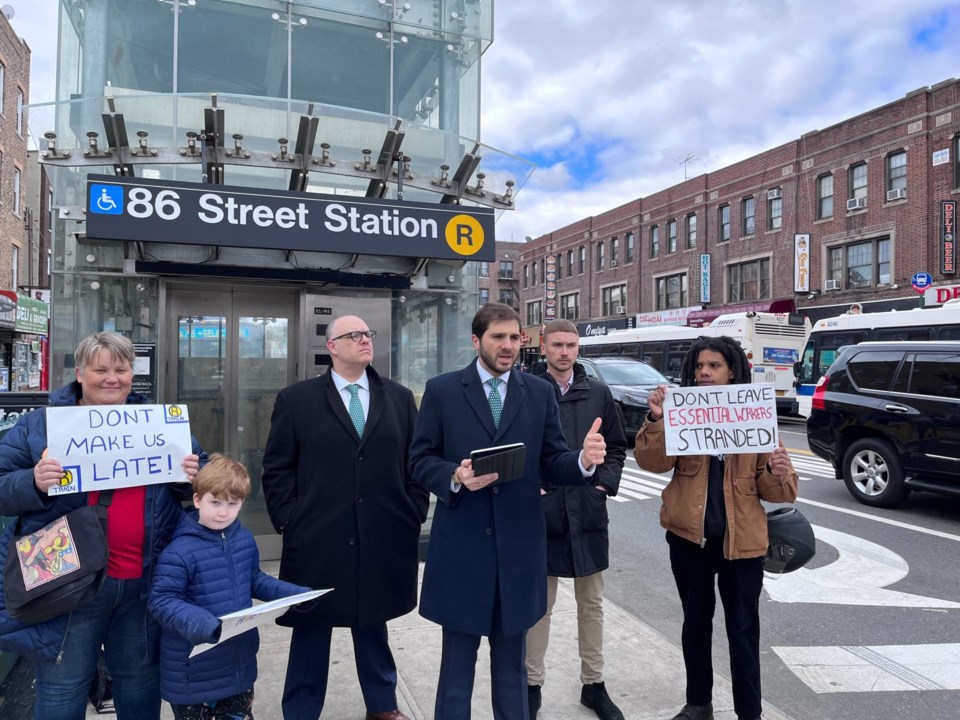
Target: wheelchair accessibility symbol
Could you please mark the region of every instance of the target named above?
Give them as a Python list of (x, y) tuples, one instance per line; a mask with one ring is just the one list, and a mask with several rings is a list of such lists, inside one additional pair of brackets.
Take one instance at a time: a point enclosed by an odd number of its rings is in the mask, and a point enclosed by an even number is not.
[(121, 186), (97, 184), (92, 184), (90, 188), (89, 208), (89, 212), (101, 214), (119, 215), (123, 213), (123, 189)]

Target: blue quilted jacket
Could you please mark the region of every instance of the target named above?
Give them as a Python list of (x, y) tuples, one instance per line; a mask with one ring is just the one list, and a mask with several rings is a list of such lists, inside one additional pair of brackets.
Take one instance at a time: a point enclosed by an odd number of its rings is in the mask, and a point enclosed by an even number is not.
[[(60, 516), (87, 504), (87, 493), (80, 493), (50, 497), (38, 492), (34, 483), (33, 470), (47, 445), (47, 428), (45, 407), (23, 414), (0, 442), (0, 516), (20, 516), (23, 534), (39, 529)], [(0, 571), (0, 650), (30, 657), (36, 661), (51, 662), (56, 661), (68, 627), (68, 614), (43, 623), (27, 624), (12, 619), (6, 612), (3, 587), (3, 575)], [(181, 501), (190, 495), (190, 486), (186, 484), (147, 485), (145, 504), (145, 520), (144, 577), (149, 578), (160, 552), (169, 541), (182, 513)], [(81, 395), (80, 384), (73, 382), (50, 394), (50, 404), (56, 406), (76, 405)], [(0, 570), (4, 564), (15, 526), (13, 522), (0, 536)], [(199, 456), (201, 465), (206, 463), (207, 456), (194, 438), (192, 451)], [(127, 404), (144, 404), (148, 402), (144, 396), (132, 393), (128, 397)]]
[(195, 644), (214, 642), (219, 636), (219, 616), (250, 607), (253, 599), (273, 600), (303, 592), (310, 589), (279, 580), (260, 570), (258, 550), (252, 534), (237, 521), (221, 532), (199, 525), (197, 511), (191, 510), (183, 515), (171, 542), (161, 555), (155, 573), (148, 603), (149, 611), (162, 627), (161, 646), (161, 697), (172, 704), (192, 704), (212, 702), (252, 689), (257, 674), (256, 655), (259, 645), (258, 631), (253, 628), (189, 659), (189, 654)]

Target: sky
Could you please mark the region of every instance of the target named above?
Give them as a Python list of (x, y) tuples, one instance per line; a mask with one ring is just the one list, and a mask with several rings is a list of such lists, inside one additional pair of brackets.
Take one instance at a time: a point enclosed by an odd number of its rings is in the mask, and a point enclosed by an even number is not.
[[(539, 167), (517, 195), (516, 210), (503, 213), (497, 224), (498, 240), (536, 237), (680, 182), (717, 169), (900, 98), (913, 90), (960, 76), (960, 0), (550, 0), (495, 0), (495, 39), (482, 58), (481, 140), (484, 144), (535, 162)], [(17, 11), (11, 23), (32, 48), (31, 103), (53, 100), (57, 0), (3, 0)]]

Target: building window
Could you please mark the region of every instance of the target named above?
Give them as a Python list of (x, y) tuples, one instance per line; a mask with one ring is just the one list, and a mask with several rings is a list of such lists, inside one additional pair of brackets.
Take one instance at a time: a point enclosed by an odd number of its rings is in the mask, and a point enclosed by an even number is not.
[(671, 276), (656, 278), (656, 310), (664, 310), (685, 307), (687, 304), (687, 275), (684, 273)]
[(635, 236), (633, 232), (627, 232), (625, 238), (625, 263), (632, 263), (634, 258), (635, 246)]
[(696, 247), (697, 239), (697, 217), (695, 213), (687, 216), (686, 220), (687, 228), (687, 234), (686, 249), (692, 249)]
[(655, 258), (659, 255), (659, 226), (652, 226), (650, 229), (650, 257)]
[(768, 298), (770, 297), (770, 258), (761, 259), (728, 266), (728, 302), (738, 302)]
[(583, 274), (585, 270), (586, 260), (586, 250), (585, 246), (580, 246), (578, 252), (578, 273)]
[(835, 282), (839, 289), (860, 289), (888, 285), (891, 281), (890, 240), (886, 237), (830, 248), (829, 253), (829, 279)]
[(960, 153), (960, 135), (957, 135), (953, 140), (952, 146), (953, 184), (953, 188), (960, 188)]
[(12, 250), (12, 288), (15, 292), (19, 284), (19, 247), (15, 246), (11, 246)]
[(539, 325), (542, 321), (542, 300), (538, 300), (527, 303), (527, 309), (526, 316), (527, 320), (526, 325), (530, 326), (533, 325)]
[(529, 268), (528, 264), (523, 266), (522, 286), (526, 289), (529, 285)]
[(513, 279), (513, 261), (500, 261), (499, 266), (499, 278), (504, 279)]
[(610, 253), (611, 267), (616, 267), (619, 262), (619, 248), (620, 242), (618, 237), (612, 237), (611, 240), (610, 247), (611, 251)]
[(579, 292), (566, 295), (560, 297), (560, 319), (575, 320), (580, 318), (579, 309)]
[(532, 285), (535, 286), (538, 284), (538, 279), (537, 264), (535, 260), (532, 264)]
[(867, 167), (866, 163), (860, 163), (853, 166), (849, 169), (849, 199), (860, 198), (867, 199)]
[(567, 255), (567, 273), (568, 277), (572, 277), (574, 274), (574, 250), (568, 250)]
[(540, 263), (540, 271), (539, 275), (541, 283), (546, 281), (545, 262), (545, 258), (541, 258)]
[(24, 94), (23, 90), (18, 88), (17, 97), (16, 120), (16, 131), (18, 135), (23, 135), (23, 127), (24, 121), (23, 117), (24, 113)]
[(668, 222), (668, 242), (667, 253), (675, 253), (677, 249), (677, 223), (675, 219)]
[(755, 232), (755, 198), (749, 197), (741, 200), (741, 207), (742, 223), (741, 232), (742, 236), (752, 236)]
[(726, 242), (730, 240), (731, 236), (730, 204), (726, 204), (719, 207), (718, 212), (718, 225), (719, 227), (718, 242)]
[(557, 254), (555, 263), (556, 269), (556, 280), (559, 281), (562, 277), (563, 270), (562, 259), (562, 254)]
[(626, 313), (626, 284), (607, 287), (601, 289), (602, 305), (602, 315), (607, 316), (622, 315)]
[(489, 262), (479, 262), (479, 277), (489, 277)]
[(4, 105), (3, 98), (4, 100), (5, 82), (5, 66), (0, 62), (0, 113), (4, 112)]
[(905, 151), (900, 151), (888, 155), (886, 159), (886, 188), (888, 192), (888, 200), (901, 198), (894, 196), (891, 191), (903, 191), (904, 198), (907, 185), (907, 155)]
[(516, 308), (516, 304), (515, 297), (514, 293), (509, 289), (501, 289), (499, 293), (499, 303), (507, 305)]
[(489, 288), (480, 288), (479, 293), (479, 302), (481, 306), (485, 305), (485, 304), (489, 303)]
[(605, 245), (603, 242), (599, 242), (596, 248), (596, 256), (597, 270), (603, 270), (605, 266)]
[(776, 230), (782, 228), (782, 199), (780, 196), (780, 190), (776, 188), (776, 192), (768, 192), (767, 207), (767, 230)]
[(14, 194), (13, 211), (15, 215), (20, 216), (21, 212), (21, 171), (19, 168), (15, 168), (14, 173)]
[(818, 177), (816, 181), (817, 195), (817, 219), (825, 219), (833, 216), (833, 178), (832, 173)]

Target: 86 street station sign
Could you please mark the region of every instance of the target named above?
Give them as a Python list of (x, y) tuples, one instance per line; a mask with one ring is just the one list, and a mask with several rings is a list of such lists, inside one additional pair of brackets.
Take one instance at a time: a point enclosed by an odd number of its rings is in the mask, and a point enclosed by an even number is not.
[(87, 236), (93, 239), (324, 252), (481, 261), (495, 261), (494, 209), (393, 201), (381, 199), (166, 181), (90, 175), (87, 187)]

